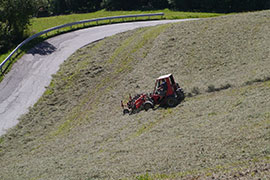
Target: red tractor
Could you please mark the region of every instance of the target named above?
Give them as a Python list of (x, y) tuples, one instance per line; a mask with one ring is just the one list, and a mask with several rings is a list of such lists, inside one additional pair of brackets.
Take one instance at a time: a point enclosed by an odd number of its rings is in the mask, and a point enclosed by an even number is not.
[(177, 105), (182, 101), (184, 100), (185, 96), (185, 95), (182, 89), (175, 81), (172, 74), (167, 74), (169, 75), (160, 76), (160, 77), (156, 79), (155, 85), (153, 93), (147, 94), (139, 94), (132, 98), (131, 95), (127, 104), (125, 106), (121, 100), (121, 103), (124, 115), (125, 114), (132, 114), (144, 109), (146, 111), (158, 104), (161, 106), (169, 107), (173, 107)]

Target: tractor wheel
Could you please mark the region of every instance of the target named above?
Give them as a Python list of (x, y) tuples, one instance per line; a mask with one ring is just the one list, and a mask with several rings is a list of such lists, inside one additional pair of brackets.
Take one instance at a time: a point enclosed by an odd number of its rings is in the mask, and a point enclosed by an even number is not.
[(168, 107), (175, 107), (177, 105), (178, 101), (175, 97), (168, 97), (166, 103)]
[(124, 109), (123, 111), (123, 115), (128, 114), (129, 114), (129, 110), (128, 109)]
[(152, 108), (153, 108), (153, 104), (149, 101), (148, 101), (144, 103), (144, 110), (147, 111)]
[(177, 89), (176, 94), (177, 94), (177, 98), (180, 102), (184, 100), (185, 99), (185, 95), (182, 89), (178, 88), (180, 89)]

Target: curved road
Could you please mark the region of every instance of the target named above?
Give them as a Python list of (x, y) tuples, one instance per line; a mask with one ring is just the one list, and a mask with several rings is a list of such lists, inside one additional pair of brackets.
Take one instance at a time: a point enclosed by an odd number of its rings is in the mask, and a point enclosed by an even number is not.
[(152, 26), (160, 24), (177, 22), (189, 20), (187, 19), (184, 20), (169, 20), (155, 21), (135, 22), (119, 24), (114, 24), (101, 26), (80, 30), (57, 36), (46, 41), (35, 47), (26, 54), (18, 61), (13, 66), (11, 71), (7, 74), (5, 78), (0, 84), (0, 135), (4, 134), (6, 130), (14, 126), (18, 123), (18, 118), (23, 114), (27, 112), (29, 107), (33, 106), (45, 91), (45, 87), (48, 86), (51, 80), (51, 75), (56, 73), (59, 69), (59, 65), (78, 49), (93, 42), (118, 33), (134, 29), (141, 27)]

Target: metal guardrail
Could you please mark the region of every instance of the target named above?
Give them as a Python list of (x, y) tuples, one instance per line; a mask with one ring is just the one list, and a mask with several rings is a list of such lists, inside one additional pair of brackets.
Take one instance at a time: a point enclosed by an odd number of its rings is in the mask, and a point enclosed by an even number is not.
[[(131, 18), (145, 17), (160, 16), (164, 16), (164, 13), (155, 13), (151, 14), (146, 14), (128, 15), (119, 16), (105, 17), (92, 19), (79, 21), (58, 26), (42, 31), (26, 39), (15, 48), (9, 55), (0, 65), (0, 76), (3, 75), (7, 68), (8, 68), (9, 64), (7, 65), (6, 65), (7, 63), (11, 63), (12, 56), (17, 52), (18, 52), (19, 49), (30, 41), (44, 34), (46, 34), (52, 31), (61, 29), (67, 27), (71, 27), (75, 25), (84, 24), (88, 23), (101, 21), (108, 20), (120, 19)], [(4, 69), (5, 64), (6, 66)]]

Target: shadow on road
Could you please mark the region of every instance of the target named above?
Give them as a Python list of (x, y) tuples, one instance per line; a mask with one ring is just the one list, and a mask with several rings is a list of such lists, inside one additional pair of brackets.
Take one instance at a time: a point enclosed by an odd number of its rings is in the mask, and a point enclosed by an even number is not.
[(56, 49), (56, 47), (49, 43), (45, 41), (43, 42), (42, 42), (37, 45), (31, 49), (26, 53), (30, 54), (35, 55), (37, 54), (42, 55), (48, 55), (53, 53)]

